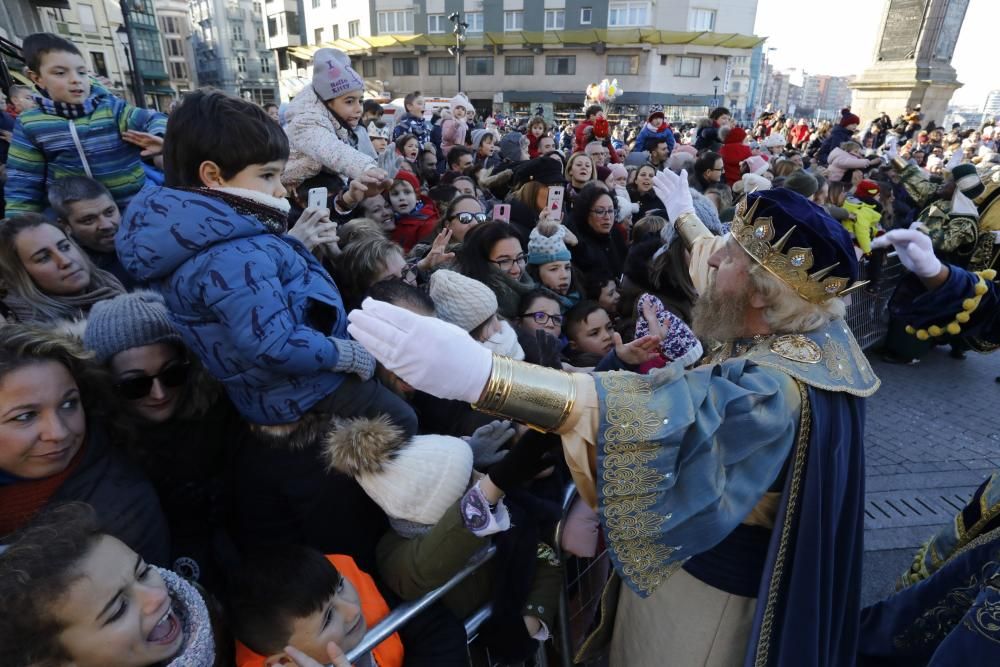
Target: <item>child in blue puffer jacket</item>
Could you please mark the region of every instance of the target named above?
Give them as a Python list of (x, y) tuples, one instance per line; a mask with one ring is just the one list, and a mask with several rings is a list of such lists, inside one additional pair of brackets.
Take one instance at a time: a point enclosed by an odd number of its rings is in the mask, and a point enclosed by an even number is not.
[[(280, 178), (290, 150), (285, 133), (256, 105), (215, 91), (190, 93), (170, 118), (164, 147), (166, 187), (146, 186), (125, 211), (115, 245), (126, 271), (163, 294), (172, 320), (187, 345), (220, 382), (243, 417), (262, 432), (283, 437), (299, 432), (305, 438), (324, 433), (333, 417), (390, 415), (408, 434), (416, 431), (416, 420), (411, 408), (372, 379), (376, 363), (368, 352), (348, 336), (346, 314), (339, 290), (324, 268), (302, 243), (286, 234), (288, 205)], [(337, 196), (335, 208), (347, 208)]]
[(670, 126), (665, 120), (665, 114), (661, 111), (654, 111), (647, 117), (647, 122), (640, 131), (635, 141), (635, 151), (642, 151), (648, 150), (646, 147), (648, 141), (652, 139), (661, 139), (666, 140), (669, 152), (672, 152), (676, 143), (676, 139)]

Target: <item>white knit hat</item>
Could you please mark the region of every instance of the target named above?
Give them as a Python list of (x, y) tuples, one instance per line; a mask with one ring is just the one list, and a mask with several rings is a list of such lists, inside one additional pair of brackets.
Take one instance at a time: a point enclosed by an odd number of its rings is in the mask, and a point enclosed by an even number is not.
[(450, 109), (453, 111), (462, 105), (467, 111), (476, 111), (467, 96), (462, 93), (459, 93), (450, 100)]
[(433, 273), (430, 280), (429, 295), (434, 303), (437, 317), (470, 332), (484, 323), (498, 311), (498, 304), (496, 296), (490, 288), (476, 280), (446, 269), (442, 269)]
[(352, 476), (379, 507), (391, 518), (429, 526), (437, 523), (445, 513), (469, 489), (473, 467), (473, 454), (467, 442), (459, 438), (437, 435), (423, 435), (404, 440), (401, 431), (385, 418), (372, 420), (361, 419), (343, 423), (326, 441), (326, 455), (330, 467)]

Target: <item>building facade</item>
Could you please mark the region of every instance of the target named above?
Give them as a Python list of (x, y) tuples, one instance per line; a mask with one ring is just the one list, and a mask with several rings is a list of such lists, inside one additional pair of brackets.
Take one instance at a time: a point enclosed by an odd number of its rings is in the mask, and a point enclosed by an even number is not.
[(0, 5), (0, 37), (19, 45), (23, 36), (40, 31), (41, 27), (40, 8), (68, 8), (69, 4), (68, 0), (1, 0)]
[(984, 102), (982, 110), (984, 117), (988, 118), (1000, 116), (1000, 90), (991, 90), (988, 94)]
[(260, 104), (277, 101), (278, 91), (275, 61), (265, 36), (265, 18), (263, 2), (254, 0), (189, 0), (191, 27), (191, 41), (193, 48), (197, 81), (200, 86), (212, 86)]
[(175, 91), (175, 95), (179, 96), (196, 88), (197, 82), (191, 35), (190, 15), (187, 0), (157, 0), (157, 15), (164, 57), (171, 88)]
[[(523, 115), (538, 106), (556, 115), (580, 111), (588, 84), (616, 78), (625, 93), (614, 102), (617, 110), (644, 113), (652, 103), (664, 106), (668, 116), (676, 119), (703, 115), (708, 108), (733, 98), (743, 104), (749, 89), (749, 55), (761, 40), (752, 36), (757, 0), (602, 0), (545, 0), (539, 3), (520, 0), (376, 0), (364, 4), (335, 0), (278, 0), (265, 6), (270, 44), (278, 54), (284, 99), (295, 94), (307, 79), (310, 57), (320, 45), (333, 45), (348, 51), (373, 94), (395, 99), (417, 89), (430, 96), (451, 97), (458, 90), (459, 66), (462, 88), (480, 111), (500, 110)], [(460, 67), (448, 48), (456, 44), (449, 15), (457, 12), (467, 25)], [(297, 35), (290, 27), (300, 23)]]

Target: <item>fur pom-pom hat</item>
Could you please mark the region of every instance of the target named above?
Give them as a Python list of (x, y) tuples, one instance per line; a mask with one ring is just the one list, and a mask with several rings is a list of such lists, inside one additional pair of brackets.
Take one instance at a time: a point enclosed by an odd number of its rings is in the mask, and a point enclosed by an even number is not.
[(437, 435), (420, 435), (406, 440), (402, 431), (385, 416), (374, 419), (357, 419), (341, 423), (326, 439), (326, 455), (328, 466), (354, 478), (370, 497), (390, 518), (428, 526), (436, 524), (446, 512), (468, 489), (473, 471), (473, 454), (468, 444), (460, 438)]

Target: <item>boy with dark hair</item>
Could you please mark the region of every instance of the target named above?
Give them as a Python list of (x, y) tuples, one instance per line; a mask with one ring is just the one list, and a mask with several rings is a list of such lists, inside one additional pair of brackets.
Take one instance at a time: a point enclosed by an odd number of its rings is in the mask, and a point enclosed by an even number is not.
[(448, 153), (447, 160), (448, 171), (465, 174), (475, 166), (475, 158), (472, 150), (464, 146), (456, 146)]
[(406, 95), (404, 99), (405, 112), (396, 125), (393, 134), (393, 140), (397, 139), (404, 134), (414, 134), (418, 139), (422, 148), (431, 142), (431, 129), (424, 117), (425, 101), (419, 90)]
[(380, 103), (375, 100), (370, 99), (363, 102), (363, 108), (361, 125), (368, 127), (371, 122), (381, 121), (384, 111)]
[(589, 128), (594, 128), (597, 118), (604, 118), (604, 112), (602, 106), (594, 104), (588, 107), (585, 112), (585, 120), (578, 124), (574, 132), (575, 139), (574, 152), (584, 152), (586, 145), (589, 141), (586, 136), (586, 130)]
[(98, 267), (113, 274), (130, 290), (137, 284), (121, 264), (115, 251), (115, 236), (120, 225), (121, 217), (118, 207), (107, 188), (101, 183), (85, 176), (68, 176), (55, 180), (48, 191), (48, 201), (59, 221), (76, 240)]
[(74, 175), (86, 175), (104, 184), (121, 210), (147, 181), (141, 158), (156, 156), (161, 152), (167, 117), (158, 112), (133, 107), (97, 85), (92, 86), (86, 62), (74, 44), (53, 34), (37, 33), (24, 38), (23, 55), (38, 93), (35, 97), (38, 107), (23, 112), (17, 117), (8, 159), (8, 176), (4, 191), (8, 214), (19, 212), (41, 212), (45, 206), (45, 192), (57, 178)]
[[(328, 662), (327, 646), (331, 641), (346, 654), (359, 644), (368, 630), (389, 614), (390, 609), (371, 577), (359, 569), (349, 556), (332, 555), (326, 556), (315, 550), (295, 545), (283, 545), (275, 548), (258, 549), (246, 556), (237, 571), (231, 576), (228, 606), (237, 645), (236, 664), (240, 667), (261, 667), (279, 662), (286, 658), (286, 647), (291, 646), (323, 665)], [(404, 646), (398, 634), (393, 634), (355, 663), (380, 667), (402, 667), (404, 658)]]

